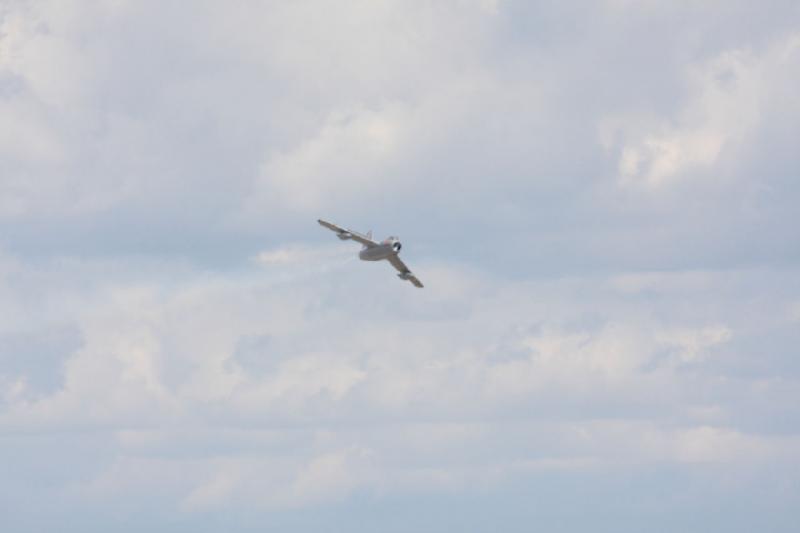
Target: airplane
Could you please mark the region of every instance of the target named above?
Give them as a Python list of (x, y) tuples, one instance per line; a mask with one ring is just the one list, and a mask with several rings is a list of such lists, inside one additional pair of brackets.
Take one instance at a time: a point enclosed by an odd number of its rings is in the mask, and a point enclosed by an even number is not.
[(359, 253), (359, 259), (366, 261), (371, 261), (388, 260), (398, 272), (398, 277), (403, 280), (409, 281), (418, 288), (423, 288), (423, 284), (419, 280), (400, 259), (398, 255), (402, 247), (402, 245), (396, 236), (391, 236), (379, 243), (373, 240), (371, 231), (364, 235), (354, 231), (343, 228), (335, 224), (319, 219), (317, 220), (319, 224), (335, 232), (340, 240), (354, 240), (364, 245)]

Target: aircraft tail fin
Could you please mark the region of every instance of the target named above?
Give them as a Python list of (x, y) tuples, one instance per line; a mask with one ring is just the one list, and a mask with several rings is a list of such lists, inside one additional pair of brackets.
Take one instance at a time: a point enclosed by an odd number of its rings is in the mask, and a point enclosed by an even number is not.
[[(372, 230), (369, 230), (365, 235), (366, 238), (371, 241), (373, 233)], [(368, 248), (367, 244), (365, 242), (362, 247), (362, 249), (364, 249)]]

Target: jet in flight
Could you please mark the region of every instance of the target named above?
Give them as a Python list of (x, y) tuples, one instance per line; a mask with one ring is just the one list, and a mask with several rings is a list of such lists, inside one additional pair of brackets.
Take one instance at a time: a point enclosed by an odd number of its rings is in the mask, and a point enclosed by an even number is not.
[(381, 242), (377, 242), (373, 240), (371, 231), (364, 235), (341, 227), (337, 225), (320, 219), (317, 223), (335, 232), (340, 240), (353, 240), (361, 243), (363, 247), (359, 254), (360, 259), (366, 261), (371, 261), (388, 260), (398, 272), (398, 278), (409, 281), (417, 287), (422, 289), (423, 285), (419, 280), (400, 259), (398, 255), (402, 247), (400, 242), (397, 237), (391, 236)]

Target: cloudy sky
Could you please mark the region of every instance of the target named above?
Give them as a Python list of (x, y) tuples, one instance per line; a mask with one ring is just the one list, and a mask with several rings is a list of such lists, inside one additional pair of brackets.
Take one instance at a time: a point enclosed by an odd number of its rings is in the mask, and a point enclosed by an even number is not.
[[(796, 0), (599, 1), (439, 0), (266, 1), (0, 0), (0, 512), (7, 531), (341, 531), (620, 532), (797, 531), (800, 485), (800, 6)], [(353, 243), (340, 242), (315, 223), (319, 216), (377, 236), (401, 235), (405, 260), (427, 286), (421, 291), (397, 279), (388, 265), (360, 263)]]

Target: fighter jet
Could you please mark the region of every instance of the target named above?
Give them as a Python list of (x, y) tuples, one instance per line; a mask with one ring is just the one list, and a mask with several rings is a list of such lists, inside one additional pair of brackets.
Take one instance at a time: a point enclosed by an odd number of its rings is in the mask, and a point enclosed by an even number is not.
[(366, 261), (371, 261), (388, 260), (398, 272), (398, 277), (403, 280), (409, 281), (417, 287), (422, 289), (423, 285), (419, 280), (400, 259), (398, 255), (402, 247), (401, 243), (397, 237), (391, 236), (381, 242), (377, 242), (373, 240), (371, 231), (364, 235), (354, 231), (343, 228), (335, 224), (319, 219), (317, 223), (335, 232), (340, 240), (354, 240), (364, 245), (359, 253), (359, 259)]

